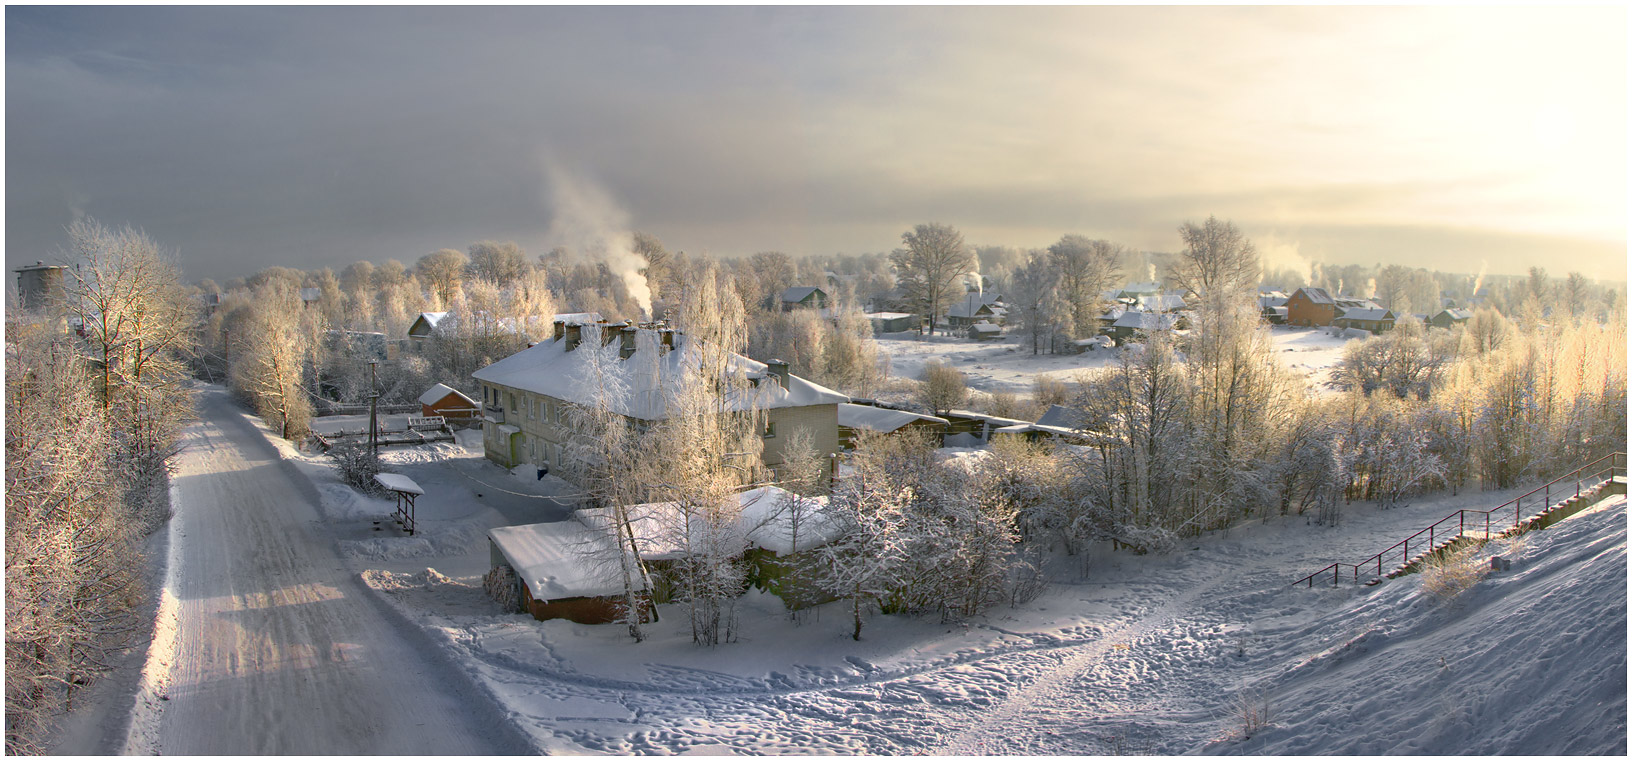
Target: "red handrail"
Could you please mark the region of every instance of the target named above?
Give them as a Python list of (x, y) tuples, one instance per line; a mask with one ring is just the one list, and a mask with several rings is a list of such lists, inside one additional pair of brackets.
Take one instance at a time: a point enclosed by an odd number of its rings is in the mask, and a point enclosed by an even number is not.
[[(1460, 509), (1357, 564), (1334, 563), (1294, 582), (1293, 586), (1304, 584), (1312, 588), (1314, 579), (1332, 570), (1334, 586), (1339, 583), (1341, 568), (1348, 567), (1353, 569), (1354, 582), (1358, 583), (1359, 569), (1375, 562), (1378, 576), (1382, 576), (1382, 557), (1401, 547), (1402, 565), (1410, 563), (1409, 543), (1423, 534), (1428, 533), (1430, 550), (1437, 547), (1436, 534), (1439, 525), (1455, 517), (1459, 525), (1455, 539), (1466, 535), (1466, 514), (1483, 515), (1485, 519), (1484, 538), (1491, 538), (1491, 516), (1512, 506), (1514, 513), (1513, 527), (1518, 527), (1523, 520), (1522, 505), (1524, 499), (1541, 493), (1544, 511), (1552, 506), (1552, 487), (1573, 479), (1575, 483), (1574, 496), (1580, 496), (1582, 483), (1603, 477), (1593, 482), (1593, 486), (1611, 479), (1616, 475), (1626, 476), (1626, 453), (1618, 452), (1609, 454), (1498, 506), (1489, 510)], [(1608, 466), (1585, 477), (1587, 471), (1606, 461), (1610, 461)]]

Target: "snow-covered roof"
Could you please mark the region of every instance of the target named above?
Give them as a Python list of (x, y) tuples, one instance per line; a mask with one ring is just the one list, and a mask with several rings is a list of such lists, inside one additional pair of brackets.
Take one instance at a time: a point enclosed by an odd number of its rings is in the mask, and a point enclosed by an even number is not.
[(811, 294), (820, 292), (824, 294), (819, 288), (808, 286), (793, 286), (784, 290), (780, 297), (781, 301), (785, 303), (798, 303), (809, 297)]
[(1321, 288), (1306, 287), (1294, 292), (1293, 296), (1300, 292), (1312, 303), (1321, 304), (1331, 304), (1335, 303), (1330, 295), (1325, 289)]
[(562, 522), (496, 527), (488, 530), (487, 534), (537, 600), (548, 600), (564, 598), (608, 595), (622, 592), (622, 581), (609, 573), (602, 573), (586, 555), (595, 545), (595, 538), (590, 529), (575, 520)]
[[(736, 526), (746, 544), (783, 555), (794, 552), (790, 506), (797, 504), (803, 507), (797, 549), (808, 549), (826, 544), (838, 538), (838, 528), (826, 514), (827, 497), (801, 497), (775, 486), (765, 486), (733, 495), (740, 509)], [(662, 560), (676, 558), (682, 550), (683, 529), (679, 534), (675, 528), (686, 524), (675, 502), (636, 504), (625, 508), (642, 558), (646, 560)], [(576, 511), (575, 517), (592, 532), (600, 533), (614, 521), (614, 508), (594, 508)]]
[(991, 293), (983, 293), (981, 295), (982, 302), (990, 305), (1003, 303), (1003, 299), (1001, 294), (993, 292)]
[(850, 403), (838, 404), (838, 425), (849, 428), (861, 429), (883, 433), (892, 432), (917, 421), (930, 421), (947, 426), (948, 421), (943, 418), (903, 411)]
[(552, 322), (561, 322), (567, 325), (592, 325), (598, 323), (603, 317), (597, 312), (582, 312), (578, 313), (562, 313), (554, 315)]
[(1018, 424), (1026, 424), (1031, 421), (1000, 417), (963, 409), (952, 409), (948, 411), (947, 416), (978, 420), (997, 426), (1006, 426)]
[(1288, 298), (1286, 295), (1278, 292), (1260, 293), (1259, 300), (1260, 308), (1270, 308), (1284, 306)]
[(997, 334), (1001, 333), (1001, 327), (997, 325), (983, 322), (970, 326), (970, 330), (975, 333), (992, 334)]
[(865, 314), (867, 318), (875, 320), (895, 320), (916, 317), (913, 313), (891, 312), (874, 312)]
[(1437, 318), (1442, 314), (1449, 319), (1455, 321), (1463, 321), (1471, 319), (1472, 315), (1471, 311), (1467, 309), (1457, 308), (1448, 308), (1433, 316)]
[(1130, 283), (1122, 289), (1120, 293), (1133, 294), (1155, 294), (1161, 291), (1160, 284), (1156, 282), (1143, 282), (1141, 283)]
[(965, 318), (972, 318), (982, 313), (991, 314), (991, 307), (981, 302), (979, 294), (970, 294), (948, 308), (948, 317)]
[(410, 326), (409, 333), (412, 334), (421, 321), (425, 324), (428, 330), (435, 330), (438, 325), (448, 316), (449, 312), (445, 311), (439, 312), (423, 312), (419, 314), (414, 323)]
[(418, 495), (424, 494), (424, 490), (408, 476), (391, 473), (379, 473), (374, 476), (373, 480), (388, 490)]
[(1115, 343), (1110, 337), (1103, 335), (1098, 335), (1091, 337), (1073, 340), (1072, 344), (1079, 347), (1097, 346), (1108, 347)]
[[(615, 390), (607, 401), (610, 409), (623, 416), (646, 420), (666, 418), (668, 400), (685, 368), (701, 362), (696, 347), (682, 334), (676, 334), (677, 347), (671, 351), (660, 347), (656, 330), (638, 329), (635, 353), (621, 360), (618, 340), (603, 345), (594, 335), (588, 335), (570, 352), (565, 338), (542, 342), (474, 372), (472, 377), (490, 384), (543, 395), (582, 405), (595, 404), (592, 364), (600, 363)], [(844, 403), (849, 397), (792, 374), (787, 376), (787, 388), (769, 378), (766, 364), (733, 353), (729, 361), (731, 371), (759, 381), (753, 389), (726, 402), (729, 410), (785, 408)]]
[(1337, 319), (1374, 321), (1395, 319), (1395, 315), (1390, 310), (1366, 308), (1349, 308)]
[(1170, 311), (1184, 309), (1187, 305), (1182, 296), (1170, 294), (1153, 294), (1139, 297), (1138, 302), (1141, 308), (1150, 311)]
[(1079, 410), (1055, 404), (1051, 406), (1036, 422), (1038, 425), (1068, 428), (1079, 428), (1085, 414)]
[(1139, 330), (1162, 330), (1171, 329), (1176, 323), (1176, 319), (1173, 315), (1148, 312), (1130, 312), (1124, 314), (1116, 320), (1113, 327), (1129, 328)]
[(477, 404), (474, 400), (455, 389), (441, 383), (437, 383), (418, 398), (421, 405), (433, 405), (441, 401), (451, 394), (457, 396), (472, 408), (476, 408)]
[(299, 288), (299, 296), (303, 302), (313, 302), (318, 301), (321, 297), (321, 290), (315, 287)]

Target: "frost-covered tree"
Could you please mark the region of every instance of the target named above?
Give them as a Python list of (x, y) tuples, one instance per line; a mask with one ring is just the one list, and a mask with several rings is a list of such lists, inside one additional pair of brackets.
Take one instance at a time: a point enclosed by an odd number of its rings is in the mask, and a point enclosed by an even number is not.
[(251, 304), (245, 307), (237, 328), (232, 330), (232, 357), (229, 372), (230, 385), (250, 403), (257, 413), (286, 440), (305, 436), (312, 413), (312, 405), (304, 384), (304, 368), (308, 350), (308, 336), (300, 327), (301, 303), (294, 288), (286, 282), (274, 280), (264, 283), (255, 290)]
[(483, 240), (471, 244), (468, 248), (468, 272), (471, 277), (486, 280), (502, 288), (510, 285), (525, 272), (529, 269), (526, 256), (522, 249), (513, 241), (500, 242), (491, 240)]
[(464, 253), (454, 249), (441, 249), (421, 257), (415, 265), (416, 278), (430, 291), (436, 300), (434, 307), (443, 307), (453, 302), (455, 296), (462, 287), (469, 259)]
[(935, 323), (951, 304), (964, 293), (964, 276), (970, 272), (974, 260), (960, 233), (950, 226), (937, 223), (920, 224), (902, 235), (904, 248), (897, 249), (890, 255), (899, 285), (914, 304), (931, 318), (931, 334)]
[(1067, 234), (1048, 248), (1050, 266), (1057, 275), (1057, 292), (1069, 310), (1073, 335), (1080, 337), (1092, 335), (1097, 332), (1097, 321), (1100, 311), (1101, 293), (1111, 287), (1119, 273), (1121, 261), (1126, 257), (1123, 248), (1105, 240), (1092, 240), (1083, 235)]
[(74, 690), (106, 671), (116, 650), (130, 643), (139, 631), (140, 582), (137, 521), (126, 505), (130, 496), (117, 464), (124, 456), (95, 395), (98, 385), (75, 345), (44, 325), (29, 325), (8, 319), (6, 373), (5, 534), (5, 650), (6, 752), (37, 753), (49, 719), (71, 700)]

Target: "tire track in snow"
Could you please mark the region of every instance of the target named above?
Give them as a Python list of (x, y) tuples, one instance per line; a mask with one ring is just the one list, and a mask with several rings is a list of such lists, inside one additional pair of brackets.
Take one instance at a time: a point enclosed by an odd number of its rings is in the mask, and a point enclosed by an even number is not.
[(1058, 702), (1068, 693), (1079, 676), (1102, 660), (1115, 644), (1136, 641), (1174, 621), (1198, 596), (1218, 586), (1219, 578), (1214, 576), (1209, 583), (1192, 587), (1137, 620), (1108, 631), (1094, 641), (1084, 645), (1058, 665), (1038, 675), (1030, 684), (1011, 695), (996, 709), (977, 715), (968, 727), (943, 745), (927, 752), (930, 756), (972, 756), (1001, 754), (1006, 752), (1002, 746), (1029, 740), (1024, 731), (1029, 724), (1022, 716), (1040, 705)]

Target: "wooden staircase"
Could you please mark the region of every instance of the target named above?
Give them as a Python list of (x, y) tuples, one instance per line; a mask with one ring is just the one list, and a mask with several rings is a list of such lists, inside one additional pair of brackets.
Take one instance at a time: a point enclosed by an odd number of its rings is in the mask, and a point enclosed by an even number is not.
[[(1383, 580), (1418, 571), (1428, 560), (1446, 556), (1465, 547), (1479, 545), (1492, 540), (1548, 527), (1599, 501), (1609, 494), (1627, 494), (1626, 453), (1612, 453), (1491, 510), (1458, 510), (1358, 564), (1334, 563), (1293, 583), (1313, 587), (1314, 580), (1331, 576), (1334, 586), (1347, 577), (1354, 583), (1376, 584)], [(1398, 558), (1400, 564), (1385, 574), (1383, 569), (1391, 561), (1384, 558)], [(1414, 542), (1419, 551), (1415, 556), (1410, 553)]]

